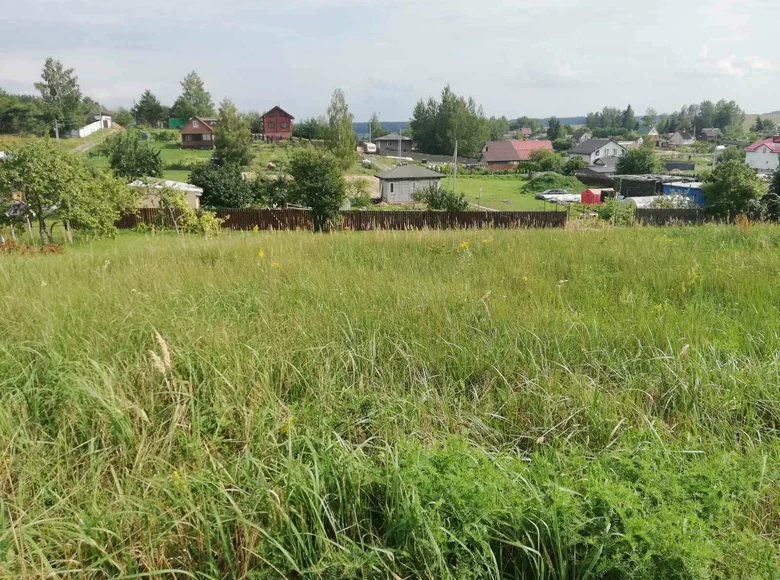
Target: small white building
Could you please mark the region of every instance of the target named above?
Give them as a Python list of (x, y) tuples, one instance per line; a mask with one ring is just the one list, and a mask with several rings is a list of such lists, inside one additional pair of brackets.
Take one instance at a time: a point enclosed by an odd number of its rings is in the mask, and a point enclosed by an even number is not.
[(433, 185), (438, 188), (444, 175), (416, 165), (402, 165), (393, 169), (377, 174), (380, 184), (380, 192), (382, 201), (390, 204), (399, 203), (408, 203), (413, 201), (412, 195), (417, 191), (425, 189)]
[(745, 148), (746, 156), (746, 163), (752, 168), (761, 172), (773, 172), (780, 167), (780, 136), (774, 136), (754, 143)]
[(142, 180), (137, 180), (129, 184), (130, 187), (146, 189), (140, 200), (140, 208), (160, 208), (160, 197), (158, 191), (164, 188), (171, 189), (183, 192), (188, 205), (193, 209), (197, 210), (200, 209), (200, 198), (203, 192), (202, 188), (190, 184), (168, 180), (151, 179), (146, 181)]
[(597, 159), (613, 157), (621, 157), (625, 155), (626, 149), (616, 141), (609, 139), (590, 139), (578, 144), (569, 152), (571, 156), (578, 156), (583, 158), (588, 166), (594, 165)]

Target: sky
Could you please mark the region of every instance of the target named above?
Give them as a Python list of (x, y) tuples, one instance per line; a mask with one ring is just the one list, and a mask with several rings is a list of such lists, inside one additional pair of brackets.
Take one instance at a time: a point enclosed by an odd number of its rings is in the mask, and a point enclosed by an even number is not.
[(148, 88), (169, 106), (179, 94), (181, 78), (193, 69), (203, 78), (216, 103), (230, 97), (241, 110), (265, 111), (277, 103), (299, 119), (324, 114), (334, 88), (343, 88), (356, 121), (366, 121), (375, 110), (384, 121), (407, 121), (417, 100), (439, 95), (447, 83), (460, 95), (473, 96), (488, 116), (579, 116), (607, 105), (624, 108), (630, 102), (639, 115), (651, 106), (661, 114), (700, 100), (734, 99), (749, 113), (780, 111), (780, 46), (776, 24), (780, 21), (780, 0), (289, 0), (27, 0), (0, 0), (0, 87), (9, 92), (32, 93), (45, 58), (51, 56), (77, 71), (83, 93), (110, 107), (129, 106)]

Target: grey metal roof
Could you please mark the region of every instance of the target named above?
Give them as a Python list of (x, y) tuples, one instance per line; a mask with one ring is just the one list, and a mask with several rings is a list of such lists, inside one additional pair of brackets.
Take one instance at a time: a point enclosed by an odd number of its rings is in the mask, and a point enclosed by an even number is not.
[(400, 135), (395, 133), (392, 133), (387, 135), (373, 139), (373, 141), (397, 141), (399, 140), (404, 141), (413, 141), (410, 137)]
[(385, 171), (377, 174), (376, 177), (382, 180), (405, 179), (440, 179), (444, 177), (444, 175), (428, 169), (415, 165), (401, 165), (391, 170)]
[(580, 143), (570, 151), (570, 153), (577, 154), (590, 154), (610, 143), (615, 141), (612, 139), (589, 139)]

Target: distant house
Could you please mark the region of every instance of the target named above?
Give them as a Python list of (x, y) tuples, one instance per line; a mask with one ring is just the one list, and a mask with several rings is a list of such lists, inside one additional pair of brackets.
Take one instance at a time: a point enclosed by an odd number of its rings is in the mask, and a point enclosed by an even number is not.
[(411, 138), (400, 134), (392, 133), (381, 137), (373, 139), (373, 143), (377, 146), (377, 152), (381, 155), (393, 155), (398, 156), (403, 154), (407, 154), (411, 152), (413, 143)]
[(553, 152), (552, 142), (548, 140), (532, 141), (525, 141), (511, 140), (509, 141), (492, 141), (488, 142), (483, 146), (479, 164), (486, 169), (495, 171), (502, 170), (511, 170), (517, 168), (521, 161), (529, 161), (531, 152), (541, 149)]
[(669, 137), (669, 144), (674, 147), (681, 146), (685, 146), (692, 145), (695, 140), (687, 131), (682, 130), (674, 133)]
[(639, 137), (636, 141), (618, 141), (618, 144), (627, 150), (631, 149), (638, 148), (644, 143), (643, 137)]
[(390, 204), (412, 202), (414, 192), (422, 190), (432, 186), (439, 187), (440, 182), (444, 175), (416, 165), (402, 165), (390, 170), (382, 172), (376, 175), (380, 183), (380, 192), (382, 201)]
[(184, 149), (214, 149), (214, 129), (218, 120), (211, 118), (192, 117), (180, 130), (182, 140), (181, 147)]
[(266, 141), (273, 141), (292, 140), (293, 123), (294, 117), (276, 105), (262, 116), (263, 134)]
[(572, 134), (572, 140), (574, 141), (575, 145), (583, 142), (588, 140), (592, 138), (592, 134), (585, 129), (579, 129)]
[(533, 132), (532, 128), (528, 127), (523, 127), (519, 130), (524, 139), (528, 139), (532, 136)]
[(621, 157), (625, 154), (626, 149), (618, 143), (610, 139), (590, 139), (577, 145), (569, 152), (570, 156), (578, 156), (583, 158), (588, 166), (593, 166), (598, 159), (613, 157)]
[(638, 134), (642, 136), (645, 140), (650, 142), (657, 143), (661, 138), (660, 134), (655, 126), (641, 126), (637, 131)]
[(718, 128), (706, 128), (701, 131), (700, 139), (707, 142), (715, 142), (722, 137), (722, 131)]
[(149, 181), (137, 180), (129, 184), (130, 187), (145, 189), (140, 202), (139, 208), (160, 208), (160, 197), (158, 191), (164, 188), (177, 190), (183, 192), (188, 205), (193, 209), (197, 210), (200, 209), (200, 198), (203, 192), (203, 189), (190, 184), (168, 180), (155, 180)]
[(746, 163), (752, 168), (758, 171), (765, 172), (771, 172), (776, 170), (780, 165), (780, 136), (775, 136), (753, 143), (745, 148), (746, 156)]
[(619, 157), (603, 157), (595, 160), (593, 164), (583, 169), (576, 170), (576, 176), (589, 177), (594, 178), (611, 177), (615, 175), (617, 171), (617, 164), (619, 160)]

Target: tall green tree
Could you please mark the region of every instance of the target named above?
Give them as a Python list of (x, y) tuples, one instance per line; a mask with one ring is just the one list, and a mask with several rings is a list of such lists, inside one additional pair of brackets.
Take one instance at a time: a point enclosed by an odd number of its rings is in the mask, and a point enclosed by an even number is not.
[(0, 134), (34, 134), (41, 135), (48, 132), (48, 127), (44, 117), (44, 104), (41, 98), (36, 96), (10, 94), (0, 90)]
[(152, 149), (146, 141), (142, 141), (138, 133), (134, 131), (125, 131), (109, 137), (100, 147), (100, 152), (109, 159), (109, 164), (115, 176), (130, 181), (145, 177), (163, 177), (163, 166), (159, 151)]
[(311, 147), (306, 147), (296, 151), (292, 156), (290, 162), (290, 174), (293, 179), (290, 189), (290, 198), (292, 202), (311, 208), (315, 231), (328, 231), (328, 222), (336, 217), (346, 197), (346, 185), (341, 173), (341, 161), (328, 152), (323, 152)]
[(547, 133), (548, 139), (553, 140), (559, 139), (561, 137), (562, 127), (561, 122), (554, 116), (549, 119)]
[(312, 117), (303, 120), (293, 126), (293, 136), (304, 139), (317, 140), (324, 140), (327, 134), (328, 128), (328, 121), (323, 117), (318, 118)]
[(637, 126), (637, 122), (633, 107), (629, 104), (626, 109), (622, 114), (621, 123), (622, 128), (629, 132), (634, 131)]
[(629, 149), (623, 156), (619, 158), (616, 168), (616, 172), (621, 175), (637, 175), (652, 174), (660, 172), (661, 166), (654, 149), (647, 147), (639, 147), (641, 148)]
[(491, 117), (488, 121), (489, 140), (502, 140), (505, 134), (509, 132), (509, 128), (510, 124), (508, 120), (505, 116), (499, 117), (501, 118)]
[(703, 185), (702, 192), (706, 200), (707, 209), (715, 215), (722, 217), (728, 217), (756, 210), (760, 207), (759, 200), (765, 192), (765, 187), (756, 175), (755, 171), (739, 160), (733, 159), (717, 165), (711, 177), (711, 181)]
[(252, 159), (251, 147), (252, 137), (248, 125), (241, 119), (235, 106), (229, 99), (225, 99), (220, 105), (217, 124), (214, 131), (215, 161), (218, 165), (230, 164), (240, 166), (248, 166)]
[(146, 125), (152, 127), (158, 127), (165, 121), (165, 108), (157, 97), (151, 91), (147, 89), (142, 94), (138, 102), (133, 104), (132, 112), (136, 119), (136, 122), (140, 125)]
[(647, 107), (643, 120), (643, 124), (651, 128), (657, 124), (658, 116), (656, 110), (652, 107)]
[(128, 127), (134, 123), (134, 117), (132, 113), (126, 109), (120, 107), (114, 114), (113, 117), (114, 122), (124, 127)]
[(210, 93), (205, 88), (203, 80), (199, 77), (195, 71), (191, 71), (181, 82), (182, 92), (171, 109), (171, 116), (178, 118), (188, 119), (194, 116), (205, 117), (214, 117), (214, 105)]
[(382, 128), (379, 118), (376, 112), (373, 112), (369, 124), (371, 138), (374, 139), (384, 136), (390, 133), (390, 132)]
[(203, 194), (201, 200), (202, 205), (207, 208), (244, 208), (257, 204), (256, 193), (255, 182), (243, 179), (241, 167), (231, 164), (219, 166), (212, 163), (204, 163), (196, 166), (191, 173), (189, 182), (203, 189)]
[(356, 144), (353, 126), (353, 116), (349, 110), (344, 93), (341, 89), (335, 89), (328, 110), (328, 128), (325, 139), (326, 147), (339, 161), (343, 169), (350, 167), (356, 159)]
[(45, 117), (55, 130), (58, 135), (60, 131), (66, 131), (83, 126), (85, 117), (81, 102), (82, 96), (79, 84), (74, 69), (65, 69), (61, 62), (50, 57), (46, 59), (42, 70), (40, 82), (35, 83), (36, 89), (40, 91), (42, 99), (45, 104)]

